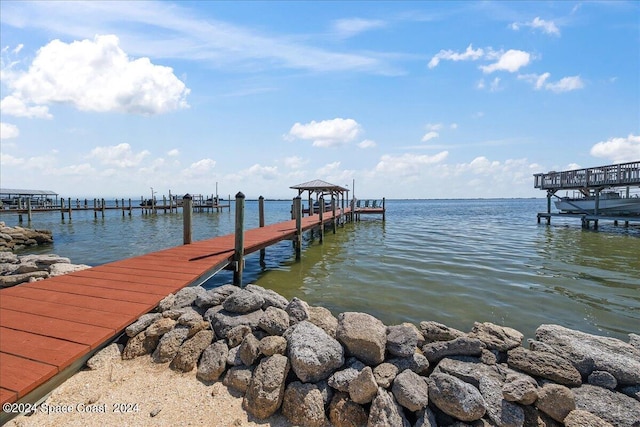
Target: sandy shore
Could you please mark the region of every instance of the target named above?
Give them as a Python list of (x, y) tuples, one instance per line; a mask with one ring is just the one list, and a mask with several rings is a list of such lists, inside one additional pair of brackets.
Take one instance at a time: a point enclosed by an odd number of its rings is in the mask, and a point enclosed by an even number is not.
[[(6, 426), (79, 426), (188, 426), (267, 426), (280, 427), (293, 426), (283, 416), (278, 415), (265, 420), (257, 420), (247, 414), (242, 408), (242, 398), (219, 382), (207, 386), (195, 378), (196, 372), (180, 373), (173, 371), (165, 364), (154, 364), (149, 355), (132, 360), (114, 360), (97, 370), (82, 370), (52, 392), (37, 412), (29, 416), (21, 415), (8, 422)], [(54, 413), (65, 409), (68, 413)]]

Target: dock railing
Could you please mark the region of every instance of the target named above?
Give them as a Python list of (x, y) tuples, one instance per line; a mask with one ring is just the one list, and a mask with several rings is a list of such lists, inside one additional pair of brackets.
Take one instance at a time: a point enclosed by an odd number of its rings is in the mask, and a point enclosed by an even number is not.
[(626, 163), (558, 172), (553, 171), (534, 175), (534, 188), (553, 190), (607, 187), (631, 185), (640, 185), (640, 161)]

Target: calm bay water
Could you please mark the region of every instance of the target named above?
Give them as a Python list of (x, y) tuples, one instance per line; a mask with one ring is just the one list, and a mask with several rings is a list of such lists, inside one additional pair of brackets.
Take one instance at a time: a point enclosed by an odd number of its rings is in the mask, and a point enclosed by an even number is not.
[[(625, 227), (601, 222), (599, 232), (582, 230), (578, 220), (552, 218), (552, 226), (536, 223), (536, 213), (546, 210), (546, 199), (501, 199), (496, 200), (440, 200), (388, 201), (386, 222), (374, 215), (339, 229), (336, 235), (328, 232), (322, 245), (310, 235), (305, 235), (302, 261), (295, 262), (291, 242), (282, 242), (267, 249), (264, 265), (260, 263), (257, 253), (248, 257), (244, 280), (275, 290), (288, 298), (296, 296), (314, 305), (324, 306), (336, 314), (345, 311), (366, 311), (388, 324), (433, 320), (467, 331), (477, 321), (488, 321), (516, 328), (530, 338), (539, 324), (554, 323), (587, 332), (627, 339), (626, 334), (640, 331), (640, 227)], [(107, 211), (105, 218), (94, 218), (93, 212), (74, 212), (72, 220), (62, 221), (59, 213), (35, 213), (30, 227), (53, 230), (55, 243), (51, 246), (28, 251), (32, 253), (53, 253), (71, 258), (72, 262), (97, 265), (182, 244), (182, 217), (181, 213), (124, 216), (119, 211)], [(194, 213), (193, 226), (194, 241), (233, 232), (235, 216), (232, 212)], [(266, 201), (266, 223), (278, 222), (289, 218), (290, 201)], [(245, 228), (258, 226), (257, 201), (246, 201)], [(231, 282), (230, 273), (221, 272), (205, 284), (209, 287)], [(10, 225), (17, 225), (17, 214), (1, 214), (0, 219)]]

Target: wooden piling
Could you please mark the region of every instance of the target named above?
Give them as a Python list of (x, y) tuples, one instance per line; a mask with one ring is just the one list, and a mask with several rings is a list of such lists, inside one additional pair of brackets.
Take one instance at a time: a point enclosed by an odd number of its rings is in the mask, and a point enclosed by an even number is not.
[(102, 218), (105, 218), (105, 199), (101, 199), (101, 214)]
[(186, 193), (183, 197), (183, 244), (191, 244), (192, 240), (192, 196)]
[(333, 215), (332, 222), (333, 234), (336, 234), (337, 228), (336, 209), (336, 201), (334, 197), (332, 196), (331, 202), (331, 206)]
[(244, 215), (245, 195), (241, 192), (237, 192), (236, 197), (235, 233), (234, 273), (233, 284), (242, 288), (242, 276), (244, 265)]
[(72, 206), (71, 199), (69, 196), (68, 201), (68, 213), (69, 219), (71, 222), (72, 216)]
[(60, 204), (61, 218), (63, 222), (65, 218), (64, 215), (64, 200), (62, 197), (60, 200)]
[(302, 236), (302, 207), (301, 198), (302, 197), (298, 196), (293, 199), (293, 214), (295, 218), (296, 223), (295, 248), (295, 256), (296, 260), (300, 260), (301, 256)]
[(27, 214), (28, 222), (31, 222), (32, 218), (32, 209), (31, 202), (30, 198), (28, 199), (27, 200)]
[(319, 202), (319, 218), (320, 224), (319, 237), (319, 241), (322, 245), (323, 242), (324, 232), (324, 225), (323, 221), (324, 211), (324, 197), (320, 195)]
[[(263, 196), (259, 196), (258, 202), (259, 218), (259, 227), (263, 227), (265, 226), (264, 203), (264, 198)], [(265, 255), (266, 253), (264, 248), (260, 250), (260, 264), (263, 268), (265, 266), (264, 261)], [(221, 212), (221, 207), (220, 210)]]

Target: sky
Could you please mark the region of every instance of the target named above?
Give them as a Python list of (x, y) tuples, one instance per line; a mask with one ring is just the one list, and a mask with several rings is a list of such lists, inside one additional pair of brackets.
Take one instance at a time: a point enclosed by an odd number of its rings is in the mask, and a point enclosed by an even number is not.
[(333, 2), (106, 1), (108, 2), (0, 1), (1, 92), (0, 97), (0, 184), (3, 188), (52, 190), (64, 197), (130, 197), (216, 193), (224, 197), (241, 191), (249, 198), (292, 198), (298, 193), (288, 187), (317, 179), (350, 188), (358, 198), (456, 198), (545, 197), (543, 192), (533, 188), (533, 173), (640, 161), (640, 2), (591, 1)]

